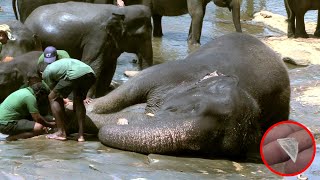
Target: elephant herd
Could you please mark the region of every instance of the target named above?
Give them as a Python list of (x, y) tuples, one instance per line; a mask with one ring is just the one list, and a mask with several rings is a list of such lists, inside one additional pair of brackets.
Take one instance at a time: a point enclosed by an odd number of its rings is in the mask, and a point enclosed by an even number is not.
[[(28, 73), (34, 73), (37, 61), (42, 49), (48, 46), (54, 46), (58, 49), (66, 50), (71, 56), (90, 65), (97, 75), (96, 83), (87, 95), (95, 98), (87, 107), (85, 129), (86, 133), (96, 133), (103, 144), (107, 146), (146, 154), (153, 153), (165, 154), (218, 155), (230, 158), (247, 158), (251, 155), (259, 154), (259, 146), (262, 135), (272, 124), (289, 119), (290, 87), (288, 72), (285, 65), (274, 51), (253, 36), (241, 33), (240, 16), (240, 0), (212, 0), (218, 7), (227, 7), (231, 11), (236, 32), (221, 36), (202, 46), (181, 61), (172, 61), (153, 66), (152, 36), (162, 36), (161, 16), (174, 16), (189, 13), (192, 19), (189, 31), (188, 42), (192, 44), (199, 44), (205, 8), (210, 0), (124, 0), (126, 6), (121, 8), (112, 5), (113, 0), (92, 0), (67, 2), (67, 0), (12, 0), (16, 17), (22, 22), (14, 21), (1, 22), (9, 25), (17, 40), (5, 44), (1, 53), (2, 57), (13, 56), (13, 60), (9, 62), (0, 62), (0, 102), (23, 84)], [(116, 69), (117, 59), (123, 51), (137, 54), (141, 71), (135, 76), (109, 93), (107, 91)], [(68, 118), (67, 128), (69, 133), (75, 132), (78, 126), (73, 111), (66, 109)], [(290, 4), (290, 0), (286, 0), (291, 18), (299, 15)], [(297, 28), (291, 32), (301, 34), (297, 21)], [(142, 110), (134, 110), (133, 106), (139, 106)]]

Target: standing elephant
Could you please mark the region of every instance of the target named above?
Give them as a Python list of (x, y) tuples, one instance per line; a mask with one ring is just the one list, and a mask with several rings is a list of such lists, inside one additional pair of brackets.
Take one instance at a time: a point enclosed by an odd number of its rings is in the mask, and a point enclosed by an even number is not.
[(38, 59), (42, 52), (43, 51), (32, 51), (25, 54), (15, 57), (12, 61), (8, 62), (0, 62), (0, 90), (1, 88), (0, 95), (0, 103), (9, 95), (13, 92), (19, 89), (19, 87), (20, 87), (27, 82), (27, 75), (31, 76), (33, 72), (35, 76), (37, 72), (36, 70), (37, 64)]
[(152, 30), (150, 9), (146, 6), (138, 5), (119, 8), (113, 5), (99, 4), (94, 4), (75, 2), (68, 2), (41, 6), (33, 11), (25, 21), (25, 25), (40, 37), (43, 47), (49, 46), (54, 46), (58, 49), (62, 49), (67, 51), (71, 57), (81, 60), (92, 67), (97, 76), (96, 84), (90, 91), (89, 96), (101, 97), (105, 94), (110, 84), (116, 68), (117, 60), (121, 53), (126, 52), (136, 53), (138, 55), (140, 68), (145, 68), (153, 65), (152, 36)]
[(287, 13), (288, 17), (288, 32), (287, 30), (288, 37), (292, 37), (299, 38), (297, 37), (307, 38), (309, 37), (305, 30), (304, 16), (307, 11), (310, 10), (318, 10), (318, 14), (317, 25), (314, 35), (320, 37), (320, 1), (318, 0), (302, 0), (304, 1), (298, 0), (284, 0)]
[[(150, 7), (152, 14), (154, 28), (153, 35), (159, 37), (163, 35), (162, 31), (161, 20), (162, 16), (177, 16), (189, 13), (192, 19), (189, 30), (188, 40), (190, 44), (199, 44), (200, 42), (201, 33), (204, 15), (205, 15), (206, 6), (211, 0), (123, 0), (126, 5), (138, 4), (142, 4)], [(228, 7), (231, 12), (232, 10), (233, 22), (237, 32), (241, 32), (240, 15), (240, 0), (213, 0), (216, 5), (220, 7)]]
[(102, 4), (106, 3), (110, 4), (114, 1), (112, 0), (12, 0), (12, 5), (13, 9), (16, 19), (22, 21), (20, 22), (24, 23), (26, 19), (32, 12), (34, 10), (38, 7), (44, 5), (57, 3), (61, 3), (71, 1), (80, 2), (84, 2)]
[(15, 40), (8, 40), (8, 41), (3, 47), (1, 51), (0, 57), (0, 61), (7, 57), (13, 57), (21, 55), (26, 53), (30, 51), (39, 50), (41, 50), (41, 43), (38, 37), (23, 24), (20, 22), (16, 20), (12, 20), (8, 21), (0, 21), (0, 24), (6, 24), (10, 27), (11, 33), (14, 39)]
[[(221, 155), (235, 157), (239, 157), (255, 150), (258, 154), (259, 145), (262, 135), (270, 126), (277, 122), (289, 119), (290, 84), (286, 66), (275, 52), (253, 36), (240, 33), (232, 33), (218, 38), (201, 47), (183, 60), (166, 62), (144, 70), (105, 96), (94, 100), (87, 108), (87, 114), (99, 129), (99, 138), (102, 143), (108, 146), (141, 153), (178, 154), (184, 153)], [(145, 113), (118, 112), (125, 108), (139, 103), (146, 103)], [(120, 123), (128, 125), (116, 125)]]

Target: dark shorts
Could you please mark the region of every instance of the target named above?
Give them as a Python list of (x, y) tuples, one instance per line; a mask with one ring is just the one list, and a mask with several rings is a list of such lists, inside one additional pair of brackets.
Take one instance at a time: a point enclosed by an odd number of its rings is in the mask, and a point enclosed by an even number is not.
[(96, 79), (94, 74), (90, 73), (88, 74), (86, 74), (78, 78), (73, 80), (61, 79), (54, 88), (53, 91), (59, 96), (63, 98), (67, 98), (70, 93), (71, 95), (71, 92), (74, 92), (74, 96), (80, 96), (83, 100), (85, 99), (88, 92), (92, 85), (95, 83)]
[(35, 125), (35, 121), (28, 120), (26, 119), (21, 119), (23, 120), (19, 120), (11, 122), (10, 122), (6, 125), (4, 125), (0, 124), (0, 132), (3, 134), (12, 135), (21, 134), (19, 133), (29, 132), (33, 131)]

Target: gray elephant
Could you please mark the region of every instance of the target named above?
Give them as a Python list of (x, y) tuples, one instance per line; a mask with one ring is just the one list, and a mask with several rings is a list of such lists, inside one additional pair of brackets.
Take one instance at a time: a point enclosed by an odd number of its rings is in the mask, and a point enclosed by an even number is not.
[(9, 62), (0, 62), (0, 90), (1, 88), (0, 95), (0, 102), (1, 102), (10, 94), (15, 91), (20, 87), (27, 82), (27, 76), (31, 76), (36, 75), (37, 71), (36, 72), (36, 67), (38, 59), (42, 52), (43, 51), (32, 51), (22, 55), (14, 57), (14, 59)]
[(8, 57), (13, 57), (21, 55), (26, 53), (30, 51), (40, 50), (42, 49), (41, 44), (41, 43), (38, 37), (33, 33), (24, 25), (20, 22), (16, 20), (10, 20), (8, 21), (0, 21), (0, 24), (6, 24), (10, 27), (11, 33), (14, 39), (15, 40), (8, 40), (8, 41), (3, 47), (1, 51), (0, 57), (0, 61), (5, 58)]
[(310, 10), (318, 10), (318, 14), (317, 25), (314, 35), (320, 37), (320, 1), (318, 0), (302, 0), (304, 1), (298, 0), (284, 0), (287, 13), (288, 17), (288, 29), (287, 33), (288, 37), (292, 37), (299, 38), (297, 37), (307, 38), (309, 37), (305, 30), (304, 16), (307, 11)]
[[(38, 7), (44, 5), (57, 3), (61, 3), (70, 1), (72, 0), (12, 0), (12, 5), (13, 9), (16, 19), (21, 21), (23, 23), (26, 19), (32, 12), (34, 10)], [(106, 3), (110, 4), (113, 3), (113, 0), (73, 0), (71, 1), (80, 2), (84, 2), (102, 4)]]
[(114, 74), (116, 68), (117, 60), (121, 53), (126, 52), (137, 53), (139, 60), (139, 64), (141, 69), (151, 66), (153, 64), (152, 37), (151, 12), (148, 7), (141, 5), (130, 6), (122, 8), (113, 5), (84, 3), (76, 2), (69, 2), (65, 3), (60, 3), (41, 6), (32, 12), (25, 22), (26, 26), (39, 36), (44, 47), (51, 45), (59, 49), (64, 49), (74, 58), (79, 59), (91, 66), (97, 75), (97, 82), (93, 89), (91, 89), (89, 96), (99, 97), (104, 95), (108, 88)]
[[(153, 35), (159, 37), (163, 35), (162, 31), (161, 20), (162, 16), (177, 16), (189, 13), (192, 19), (189, 30), (188, 40), (190, 44), (200, 44), (200, 40), (203, 20), (205, 14), (206, 6), (211, 0), (201, 0), (203, 1), (195, 0), (123, 0), (126, 5), (138, 4), (142, 4), (150, 7), (152, 14), (154, 28)], [(237, 32), (241, 32), (240, 15), (240, 0), (213, 0), (216, 5), (220, 7), (227, 7), (231, 12), (232, 10), (233, 22)]]
[[(105, 96), (94, 100), (87, 108), (87, 114), (99, 130), (99, 140), (107, 146), (141, 153), (178, 154), (185, 153), (219, 155), (234, 157), (240, 157), (245, 154), (258, 153), (259, 145), (262, 135), (270, 126), (277, 122), (289, 119), (290, 84), (286, 66), (274, 51), (256, 38), (250, 35), (239, 33), (232, 33), (215, 39), (191, 54), (183, 60), (171, 61), (148, 68), (144, 70)], [(145, 113), (129, 112), (118, 112), (125, 108), (139, 103), (146, 103)]]

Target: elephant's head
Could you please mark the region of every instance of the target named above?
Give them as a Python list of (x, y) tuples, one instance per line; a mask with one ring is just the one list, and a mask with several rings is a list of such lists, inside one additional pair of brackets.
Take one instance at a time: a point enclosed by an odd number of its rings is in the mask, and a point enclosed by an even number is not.
[(3, 47), (1, 53), (2, 58), (11, 57), (15, 57), (26, 53), (32, 51), (38, 50), (42, 50), (41, 44), (40, 40), (37, 35), (36, 35), (31, 31), (23, 24), (18, 21), (15, 20), (11, 21), (4, 21), (0, 23), (7, 24), (10, 28), (11, 34), (12, 36)]
[(223, 153), (227, 156), (233, 156), (242, 155), (247, 149), (250, 144), (259, 144), (259, 130), (257, 122), (259, 118), (260, 110), (253, 98), (243, 91), (240, 87), (238, 78), (221, 75), (216, 76), (206, 76), (194, 84), (184, 83), (164, 93), (163, 102), (159, 104), (162, 107), (152, 117), (148, 115), (142, 114), (133, 116), (130, 112), (107, 114), (104, 117), (106, 122), (116, 121), (121, 117), (129, 120), (129, 125), (107, 125), (100, 128), (99, 134), (99, 138), (102, 143), (109, 146), (131, 151), (143, 153), (158, 153), (163, 154), (195, 152), (196, 151), (207, 154)]
[(240, 0), (213, 0), (214, 4), (220, 7), (228, 7), (229, 10), (232, 11), (233, 21), (234, 24), (237, 32), (242, 32), (240, 21)]

